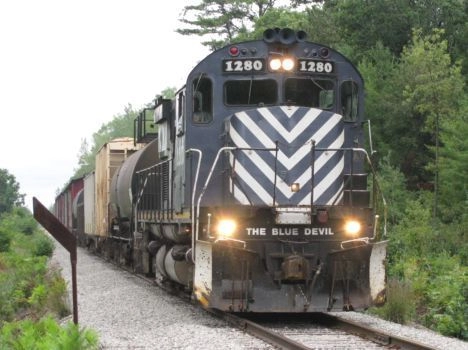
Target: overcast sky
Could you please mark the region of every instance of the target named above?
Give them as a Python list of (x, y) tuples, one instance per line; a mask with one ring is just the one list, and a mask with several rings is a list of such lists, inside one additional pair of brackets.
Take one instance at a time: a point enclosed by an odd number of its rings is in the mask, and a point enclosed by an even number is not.
[(26, 205), (32, 209), (32, 196), (37, 197), (46, 207), (53, 203), (56, 189), (62, 187), (72, 175), (77, 165), (78, 155), (82, 139), (92, 140), (92, 135), (104, 123), (111, 121), (114, 116), (123, 112), (126, 105), (131, 103), (136, 109), (149, 102), (167, 87), (181, 87), (187, 74), (208, 51), (200, 43), (200, 37), (186, 37), (175, 33), (175, 29), (182, 26), (178, 20), (185, 5), (199, 1), (175, 0), (168, 2), (149, 0), (0, 0), (0, 168), (4, 168), (14, 175), (21, 186), (21, 192), (26, 194)]

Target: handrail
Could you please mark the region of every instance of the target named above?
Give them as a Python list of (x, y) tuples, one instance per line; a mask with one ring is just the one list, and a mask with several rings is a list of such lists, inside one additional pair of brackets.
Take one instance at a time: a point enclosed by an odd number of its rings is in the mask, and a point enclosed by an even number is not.
[[(203, 187), (199, 195), (196, 205), (194, 208), (195, 190), (192, 199), (192, 228), (195, 224), (195, 237), (192, 237), (192, 245), (194, 248), (194, 240), (198, 240), (200, 229), (200, 204), (210, 182), (216, 166), (219, 160), (221, 153), (226, 151), (243, 150), (274, 151), (278, 151), (278, 147), (272, 148), (257, 148), (225, 146), (219, 149), (213, 162)], [(377, 175), (367, 151), (362, 148), (317, 148), (313, 143), (312, 148), (314, 153), (323, 151), (358, 152), (364, 154), (374, 180), (374, 186), (373, 205), (375, 212), (378, 208), (378, 202), (377, 197), (379, 194), (383, 205), (384, 222), (383, 227), (383, 236), (386, 237), (387, 233), (387, 203), (380, 186)], [(377, 228), (379, 217), (376, 213), (375, 218), (373, 236), (357, 240), (368, 243), (371, 240), (375, 239), (377, 235)], [(187, 151), (199, 152), (201, 158), (201, 151), (195, 149), (191, 149)], [(198, 175), (199, 169), (197, 166), (197, 172), (196, 181), (198, 181)], [(348, 243), (354, 240), (341, 242), (344, 243)], [(313, 202), (313, 198), (311, 198), (311, 205)], [(200, 158), (198, 165), (199, 166), (201, 162)], [(196, 187), (196, 183), (195, 181), (194, 191)], [(311, 196), (314, 194), (312, 189)], [(314, 158), (312, 163), (316, 162)]]
[[(383, 205), (384, 213), (384, 228), (383, 226), (384, 231), (383, 236), (386, 237), (387, 235), (387, 215), (388, 211), (387, 202), (384, 195), (379, 183), (378, 179), (377, 174), (374, 168), (371, 160), (366, 150), (361, 148), (356, 149), (361, 150), (365, 155), (370, 168), (373, 175), (375, 187), (377, 187), (377, 189), (381, 197)], [(376, 218), (376, 224), (377, 226), (378, 215)], [(375, 233), (373, 238), (371, 239), (375, 239), (376, 234)], [(375, 208), (377, 206), (376, 202), (375, 204)], [(374, 231), (376, 233), (375, 228)]]
[[(377, 209), (377, 193), (380, 195), (383, 206), (383, 232), (383, 236), (386, 237), (387, 235), (387, 212), (388, 214), (387, 202), (383, 193), (381, 189), (380, 184), (378, 180), (377, 174), (367, 151), (363, 148), (329, 148), (315, 147), (315, 143), (314, 140), (311, 140), (312, 145), (311, 146), (312, 158), (311, 167), (315, 162), (315, 154), (318, 152), (328, 151), (343, 152), (358, 152), (364, 154), (364, 155), (372, 173), (374, 181), (374, 186), (373, 205), (376, 211)], [(224, 147), (233, 150), (254, 150), (277, 151), (277, 149), (273, 148), (246, 148)], [(370, 239), (372, 240), (375, 239), (377, 234), (376, 230), (377, 228), (375, 226), (373, 235)], [(311, 198), (311, 208), (313, 205), (313, 185), (312, 183)], [(375, 220), (375, 225), (377, 226), (379, 216), (377, 214)], [(351, 160), (351, 166), (354, 164)], [(313, 182), (313, 176), (312, 179)]]
[(197, 201), (196, 210), (197, 211), (196, 216), (196, 225), (195, 230), (196, 240), (198, 240), (199, 234), (199, 224), (200, 206), (201, 200), (206, 190), (213, 173), (218, 160), (221, 153), (222, 152), (226, 150), (233, 150), (238, 148), (236, 147), (223, 147), (218, 150), (218, 151), (209, 173)]
[(198, 239), (199, 225), (199, 209), (202, 198), (207, 188), (210, 181), (216, 165), (219, 159), (221, 153), (225, 151), (240, 150), (248, 150), (271, 151), (276, 151), (276, 148), (257, 148), (259, 147), (253, 148), (226, 146), (219, 149), (211, 167), (210, 171), (207, 177), (198, 199), (196, 209), (197, 207), (196, 222), (196, 234)]
[[(171, 164), (173, 160), (172, 158), (169, 158), (143, 169), (136, 171), (135, 173), (138, 177), (138, 188), (139, 192), (137, 193), (135, 202), (134, 206), (135, 220), (136, 220), (135, 225), (137, 225), (139, 220), (138, 213), (138, 207), (144, 195), (145, 189), (149, 182), (150, 176), (155, 177), (159, 174), (164, 176), (164, 173), (158, 173), (159, 169), (162, 169), (165, 164), (169, 164), (169, 174), (171, 171)], [(169, 192), (171, 186), (169, 183)]]
[(192, 238), (192, 261), (195, 265), (195, 245), (197, 239), (198, 241), (198, 222), (197, 225), (196, 235), (194, 235), (193, 228), (195, 228), (195, 198), (198, 180), (200, 169), (201, 162), (203, 154), (201, 150), (193, 148), (191, 148), (186, 151), (186, 153), (194, 152), (198, 153), (199, 157), (198, 158), (198, 162), (196, 171), (195, 178), (192, 190), (191, 216)]

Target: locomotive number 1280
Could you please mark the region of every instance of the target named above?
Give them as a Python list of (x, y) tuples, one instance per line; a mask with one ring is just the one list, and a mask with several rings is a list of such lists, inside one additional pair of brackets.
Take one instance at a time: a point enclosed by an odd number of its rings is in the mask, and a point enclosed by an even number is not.
[(263, 72), (265, 68), (264, 61), (263, 59), (234, 59), (230, 60), (223, 60), (223, 72), (235, 73), (256, 72)]
[(334, 73), (334, 67), (332, 62), (326, 61), (322, 61), (307, 59), (299, 59), (298, 62), (299, 62), (298, 71), (306, 73), (306, 72), (319, 73)]

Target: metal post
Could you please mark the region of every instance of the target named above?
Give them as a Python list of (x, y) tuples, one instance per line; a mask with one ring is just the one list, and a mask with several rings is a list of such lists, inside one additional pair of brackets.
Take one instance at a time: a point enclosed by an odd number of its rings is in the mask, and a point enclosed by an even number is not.
[(33, 197), (33, 206), (34, 218), (58, 241), (70, 254), (72, 273), (72, 287), (73, 309), (73, 322), (78, 325), (78, 313), (77, 290), (76, 265), (77, 263), (77, 246), (76, 237), (49, 211), (44, 207), (40, 201)]
[(77, 268), (76, 270), (77, 262), (77, 256), (76, 247), (75, 245), (75, 250), (73, 254), (72, 253), (70, 254), (72, 277), (72, 290), (73, 312), (73, 320), (74, 324), (78, 325), (78, 311), (77, 290)]
[[(311, 208), (311, 215), (313, 210), (314, 200), (315, 172), (315, 158), (316, 146), (316, 142), (315, 140), (311, 140), (311, 198), (310, 202)], [(311, 221), (312, 219), (312, 215), (311, 216)]]

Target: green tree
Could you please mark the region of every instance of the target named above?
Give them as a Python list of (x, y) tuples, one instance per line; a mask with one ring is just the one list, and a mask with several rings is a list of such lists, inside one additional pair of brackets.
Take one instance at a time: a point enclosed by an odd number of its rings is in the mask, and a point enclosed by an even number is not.
[(398, 56), (410, 38), (414, 12), (407, 0), (392, 0), (368, 1), (354, 0), (340, 1), (335, 0), (331, 1), (324, 1), (324, 9), (331, 12), (335, 19), (336, 26), (335, 28), (341, 37), (343, 43), (354, 48), (354, 57), (363, 57), (367, 51), (372, 49), (379, 41), (394, 54)]
[(24, 194), (20, 194), (19, 190), (20, 186), (16, 180), (15, 176), (9, 173), (7, 169), (0, 169), (0, 213), (11, 211), (14, 206), (19, 206), (24, 205)]
[(410, 2), (415, 14), (412, 28), (421, 28), (424, 35), (430, 35), (434, 29), (442, 29), (441, 38), (447, 41), (447, 46), (448, 52), (451, 56), (453, 61), (462, 60), (464, 74), (468, 74), (468, 61), (466, 58), (466, 49), (468, 46), (468, 2), (465, 0), (426, 0), (422, 1), (416, 1)]
[[(419, 151), (418, 155), (422, 158), (419, 163), (425, 167), (430, 178), (419, 178), (424, 182), (433, 182), (435, 194), (434, 199), (433, 214), (435, 218), (437, 211), (439, 164), (440, 132), (441, 122), (452, 119), (460, 112), (460, 103), (464, 94), (464, 81), (461, 75), (461, 67), (459, 63), (453, 63), (448, 53), (447, 42), (441, 38), (442, 30), (435, 30), (431, 35), (423, 36), (420, 30), (415, 30), (412, 44), (403, 50), (401, 69), (401, 76), (410, 77), (403, 89), (403, 103), (408, 106), (418, 122), (418, 127), (409, 131), (414, 133), (417, 129), (424, 139), (416, 137), (419, 145), (433, 146), (434, 154)], [(411, 172), (418, 172), (413, 166)]]
[(164, 98), (169, 99), (173, 99), (175, 97), (177, 90), (177, 88), (175, 87), (167, 87), (161, 92), (161, 96)]
[[(289, 28), (297, 30), (304, 30), (307, 34), (307, 30), (309, 27), (309, 18), (308, 11), (301, 11), (301, 12), (285, 8), (270, 8), (263, 16), (258, 18), (255, 22), (254, 28), (251, 32), (239, 33), (233, 40), (233, 42), (258, 39), (262, 38), (264, 31), (270, 28)], [(307, 40), (311, 40), (310, 36)]]
[(369, 51), (359, 66), (366, 81), (366, 108), (375, 132), (374, 139), (383, 155), (390, 154), (391, 164), (398, 166), (405, 175), (409, 189), (414, 189), (432, 187), (436, 184), (437, 146), (439, 139), (438, 123), (442, 120), (451, 120), (460, 113), (460, 102), (463, 98), (463, 82), (459, 64), (452, 62), (447, 51), (447, 42), (442, 39), (439, 30), (426, 37), (419, 31), (415, 31), (412, 43), (404, 48), (400, 61), (380, 43)]
[(453, 117), (453, 120), (443, 120), (440, 135), (442, 146), (440, 150), (439, 168), (440, 190), (440, 217), (446, 222), (450, 222), (454, 221), (461, 222), (468, 222), (468, 183), (467, 185), (468, 174), (468, 98), (465, 98), (465, 103), (459, 114)]
[(124, 108), (124, 113), (117, 115), (109, 122), (102, 125), (98, 131), (94, 133), (92, 137), (93, 140), (91, 148), (88, 144), (87, 140), (83, 138), (78, 157), (78, 167), (75, 171), (74, 178), (80, 177), (92, 171), (95, 165), (95, 156), (103, 145), (114, 138), (123, 137), (133, 137), (133, 131), (134, 121), (138, 114), (138, 111), (133, 108), (131, 104), (129, 104)]
[[(454, 60), (461, 59), (466, 56), (466, 48), (468, 44), (468, 3), (463, 0), (430, 0), (418, 1), (396, 0), (372, 0), (368, 1), (352, 0), (322, 0), (324, 10), (331, 13), (335, 19), (335, 29), (341, 37), (343, 43), (348, 43), (354, 50), (354, 56), (361, 58), (365, 56), (367, 51), (375, 46), (379, 41), (395, 55), (399, 56), (412, 37), (412, 29), (421, 28), (423, 35), (430, 35), (434, 29), (444, 29), (443, 39), (447, 40), (449, 52)], [(468, 62), (464, 62), (465, 72), (468, 70)]]
[(202, 44), (209, 47), (214, 50), (234, 41), (237, 36), (245, 35), (250, 31), (257, 19), (263, 16), (270, 9), (274, 8), (276, 0), (236, 0), (232, 1), (220, 0), (202, 0), (199, 4), (186, 6), (179, 21), (189, 26), (175, 30), (182, 35), (196, 35), (210, 38), (206, 41), (202, 42)]
[[(392, 144), (394, 129), (389, 131), (388, 124), (402, 119), (393, 116), (398, 116), (405, 115), (406, 111), (402, 111), (401, 97), (399, 91), (395, 88), (394, 81), (398, 81), (396, 78), (396, 73), (398, 66), (398, 62), (394, 55), (379, 41), (375, 47), (368, 51), (365, 57), (361, 61), (358, 66), (359, 69), (364, 78), (365, 84), (366, 96), (365, 105), (366, 117), (371, 123), (373, 144), (376, 148), (377, 154), (386, 157), (392, 154), (394, 149)], [(389, 162), (389, 164), (397, 164), (394, 162)]]
[[(78, 166), (72, 178), (79, 178), (93, 171), (95, 164), (95, 157), (96, 155), (103, 145), (113, 139), (121, 137), (134, 137), (134, 122), (141, 110), (136, 110), (130, 103), (124, 108), (124, 112), (114, 116), (110, 122), (103, 124), (97, 132), (93, 133), (91, 146), (85, 138), (82, 141), (78, 155)], [(177, 91), (175, 87), (168, 87), (159, 94), (165, 98), (174, 98), (176, 91)], [(154, 101), (144, 106), (147, 108), (154, 106)]]

